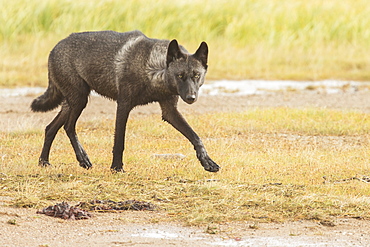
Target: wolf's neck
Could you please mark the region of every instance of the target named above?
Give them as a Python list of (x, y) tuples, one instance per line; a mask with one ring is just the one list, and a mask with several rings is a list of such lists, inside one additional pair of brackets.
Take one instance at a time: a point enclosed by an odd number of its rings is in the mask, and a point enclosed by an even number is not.
[(166, 69), (164, 68), (157, 68), (147, 67), (147, 73), (150, 81), (157, 82), (157, 83), (162, 82), (163, 82), (167, 79), (165, 77), (166, 71)]
[(158, 45), (155, 45), (152, 50), (146, 65), (146, 71), (148, 75), (150, 81), (157, 82), (164, 82), (166, 78), (165, 79), (166, 67), (166, 63), (167, 47), (162, 44)]

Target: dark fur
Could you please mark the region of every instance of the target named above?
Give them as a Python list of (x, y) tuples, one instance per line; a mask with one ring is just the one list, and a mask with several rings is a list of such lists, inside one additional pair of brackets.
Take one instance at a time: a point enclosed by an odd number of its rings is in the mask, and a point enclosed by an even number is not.
[(63, 126), (71, 142), (80, 165), (85, 168), (90, 168), (92, 165), (86, 153), (77, 139), (75, 128), (76, 122), (87, 103), (89, 94), (93, 90), (106, 97), (117, 101), (117, 111), (113, 152), (113, 159), (111, 168), (116, 171), (123, 171), (123, 165), (122, 161), (126, 124), (130, 112), (135, 106), (147, 104), (151, 102), (159, 102), (162, 112), (162, 118), (183, 134), (194, 146), (197, 156), (206, 171), (216, 172), (220, 169), (218, 165), (210, 159), (200, 139), (177, 110), (177, 104), (179, 95), (185, 102), (190, 104), (195, 102), (198, 96), (199, 87), (203, 84), (207, 68), (208, 46), (203, 41), (195, 54), (190, 54), (174, 40), (170, 41), (164, 40), (151, 39), (138, 31), (120, 33), (109, 31), (95, 32), (75, 33), (58, 43), (50, 53), (48, 64), (49, 75), (49, 84), (45, 93), (34, 100), (31, 105), (31, 110), (44, 112), (54, 109), (61, 104), (61, 110), (51, 123), (46, 127), (44, 145), (40, 156), (39, 163), (44, 166), (49, 165), (49, 156), (51, 145), (59, 129)]

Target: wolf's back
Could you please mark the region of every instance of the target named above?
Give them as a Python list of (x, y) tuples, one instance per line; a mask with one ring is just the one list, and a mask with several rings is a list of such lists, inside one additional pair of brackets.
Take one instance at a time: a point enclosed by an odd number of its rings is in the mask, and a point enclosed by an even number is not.
[[(125, 69), (125, 64), (131, 62), (136, 56), (138, 49), (134, 49), (139, 40), (145, 39), (149, 40), (144, 34), (139, 31), (133, 31), (124, 33), (120, 33), (112, 31), (102, 31), (98, 32), (90, 32), (74, 33), (59, 42), (50, 53), (48, 62), (49, 80), (49, 84), (45, 93), (32, 101), (31, 108), (33, 112), (44, 112), (52, 110), (56, 108), (62, 103), (64, 99), (68, 99), (74, 95), (70, 90), (75, 90), (82, 87), (94, 90), (98, 93), (112, 99), (117, 99), (117, 86), (115, 81), (117, 68)], [(150, 51), (150, 46), (148, 46), (148, 55)], [(62, 89), (63, 93), (59, 90)]]

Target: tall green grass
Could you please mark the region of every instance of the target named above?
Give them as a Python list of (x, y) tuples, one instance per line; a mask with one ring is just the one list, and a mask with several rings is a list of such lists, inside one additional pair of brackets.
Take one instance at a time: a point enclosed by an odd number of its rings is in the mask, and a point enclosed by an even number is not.
[(150, 37), (165, 39), (176, 38), (192, 52), (204, 39), (210, 46), (209, 79), (221, 78), (244, 79), (248, 78), (312, 80), (330, 78), (358, 80), (369, 80), (370, 61), (367, 55), (370, 50), (370, 7), (367, 0), (332, 0), (322, 1), (286, 0), (232, 1), (216, 0), (186, 0), (178, 1), (162, 0), (153, 2), (145, 0), (131, 1), (86, 1), (49, 0), (37, 1), (14, 0), (10, 1), (0, 0), (1, 7), (0, 24), (0, 86), (29, 85), (46, 85), (46, 64), (48, 52), (58, 41), (72, 32), (109, 29), (119, 31), (138, 29)]

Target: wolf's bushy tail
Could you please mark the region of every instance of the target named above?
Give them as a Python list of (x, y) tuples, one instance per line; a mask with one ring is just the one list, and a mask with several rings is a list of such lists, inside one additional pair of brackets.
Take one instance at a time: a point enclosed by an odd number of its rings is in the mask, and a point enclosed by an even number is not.
[(61, 93), (55, 86), (52, 82), (49, 82), (48, 88), (47, 89), (44, 93), (44, 94), (34, 99), (31, 105), (31, 110), (35, 112), (45, 112), (50, 111), (56, 108), (61, 104), (63, 100), (63, 96)]

